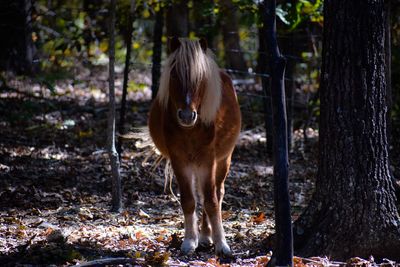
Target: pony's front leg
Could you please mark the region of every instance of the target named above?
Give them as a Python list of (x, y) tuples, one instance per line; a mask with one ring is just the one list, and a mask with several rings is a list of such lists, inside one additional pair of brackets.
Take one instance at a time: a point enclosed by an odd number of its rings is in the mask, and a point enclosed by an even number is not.
[(231, 257), (232, 255), (230, 248), (226, 242), (224, 230), (222, 224), (222, 219), (220, 206), (219, 195), (217, 192), (218, 187), (216, 183), (216, 166), (215, 161), (208, 166), (201, 168), (201, 178), (203, 186), (202, 190), (204, 198), (204, 209), (207, 215), (212, 231), (212, 239), (215, 246), (215, 252), (217, 256), (226, 257)]
[(184, 227), (185, 233), (183, 242), (181, 246), (181, 254), (188, 254), (194, 252), (198, 245), (198, 228), (196, 212), (195, 213), (196, 203), (195, 198), (193, 190), (193, 185), (194, 181), (193, 172), (186, 166), (177, 166), (172, 163), (173, 169), (178, 181), (179, 189), (180, 193), (181, 205), (184, 216)]

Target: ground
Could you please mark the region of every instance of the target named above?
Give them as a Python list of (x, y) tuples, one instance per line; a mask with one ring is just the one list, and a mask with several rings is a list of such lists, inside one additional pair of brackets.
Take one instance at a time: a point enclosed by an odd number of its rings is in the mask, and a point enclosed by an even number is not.
[[(93, 75), (79, 73), (82, 77), (57, 83), (52, 92), (43, 85), (31, 80), (14, 78), (0, 93), (0, 266), (53, 264), (59, 266), (73, 265), (101, 258), (126, 257), (133, 259), (137, 266), (152, 266), (164, 264), (171, 266), (219, 266), (212, 250), (198, 251), (193, 255), (181, 257), (179, 248), (183, 237), (183, 218), (179, 204), (172, 195), (164, 192), (163, 164), (152, 170), (153, 158), (144, 164), (144, 155), (130, 143), (125, 143), (121, 163), (121, 173), (123, 181), (123, 213), (110, 213), (111, 191), (110, 171), (108, 156), (104, 150), (106, 137), (107, 105), (106, 91), (107, 83), (103, 75)], [(231, 170), (226, 183), (226, 193), (223, 205), (223, 222), (227, 237), (235, 256), (231, 266), (263, 266), (270, 257), (270, 246), (264, 241), (274, 230), (272, 184), (272, 163), (265, 153), (265, 138), (261, 120), (250, 118), (246, 113), (246, 105), (242, 105), (244, 116), (243, 130), (234, 153)], [(309, 129), (309, 143), (304, 144), (302, 131), (296, 131), (294, 149), (290, 156), (290, 185), (293, 219), (297, 218), (311, 195), (316, 172), (316, 132)], [(147, 88), (129, 93), (128, 120), (130, 127), (145, 126), (150, 102)], [(328, 262), (325, 258), (305, 259), (296, 258), (297, 266), (308, 264), (321, 266)], [(149, 82), (146, 75), (138, 74), (132, 78), (145, 84)], [(173, 191), (178, 194), (178, 190), (173, 183)], [(120, 77), (117, 81), (117, 90), (121, 82)]]

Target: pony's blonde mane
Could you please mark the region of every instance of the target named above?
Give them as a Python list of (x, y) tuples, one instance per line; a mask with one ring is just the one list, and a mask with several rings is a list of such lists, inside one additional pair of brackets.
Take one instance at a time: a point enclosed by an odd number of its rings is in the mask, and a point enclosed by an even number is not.
[(162, 107), (167, 108), (169, 97), (169, 87), (171, 71), (174, 67), (183, 87), (193, 90), (197, 90), (203, 80), (206, 81), (206, 86), (201, 107), (199, 111), (199, 116), (202, 122), (206, 124), (209, 124), (213, 122), (220, 106), (222, 92), (221, 91), (221, 79), (218, 66), (214, 60), (212, 52), (208, 49), (204, 52), (198, 40), (190, 40), (183, 38), (179, 38), (180, 46), (167, 59), (161, 76), (159, 89), (157, 95), (157, 99)]

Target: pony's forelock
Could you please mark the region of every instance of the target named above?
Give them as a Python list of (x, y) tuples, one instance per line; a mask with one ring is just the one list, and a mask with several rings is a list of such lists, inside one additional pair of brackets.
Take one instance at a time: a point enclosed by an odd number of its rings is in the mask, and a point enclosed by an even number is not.
[(167, 108), (169, 97), (169, 87), (171, 71), (174, 68), (184, 87), (189, 88), (196, 91), (204, 79), (206, 82), (206, 86), (199, 114), (201, 121), (206, 124), (209, 124), (213, 122), (220, 106), (222, 92), (221, 89), (221, 78), (219, 73), (219, 69), (213, 58), (213, 53), (208, 48), (206, 54), (202, 49), (198, 40), (189, 40), (184, 38), (180, 38), (180, 47), (168, 57), (165, 63), (163, 71), (161, 75), (159, 89), (157, 95), (157, 99), (162, 107)]

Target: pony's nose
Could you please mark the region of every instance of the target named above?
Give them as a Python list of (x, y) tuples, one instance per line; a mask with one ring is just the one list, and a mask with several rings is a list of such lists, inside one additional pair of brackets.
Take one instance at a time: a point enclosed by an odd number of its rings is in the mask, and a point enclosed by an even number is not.
[(179, 121), (182, 126), (192, 126), (195, 124), (197, 117), (197, 112), (193, 110), (187, 109), (181, 110), (183, 109), (178, 109), (177, 114), (177, 116)]

